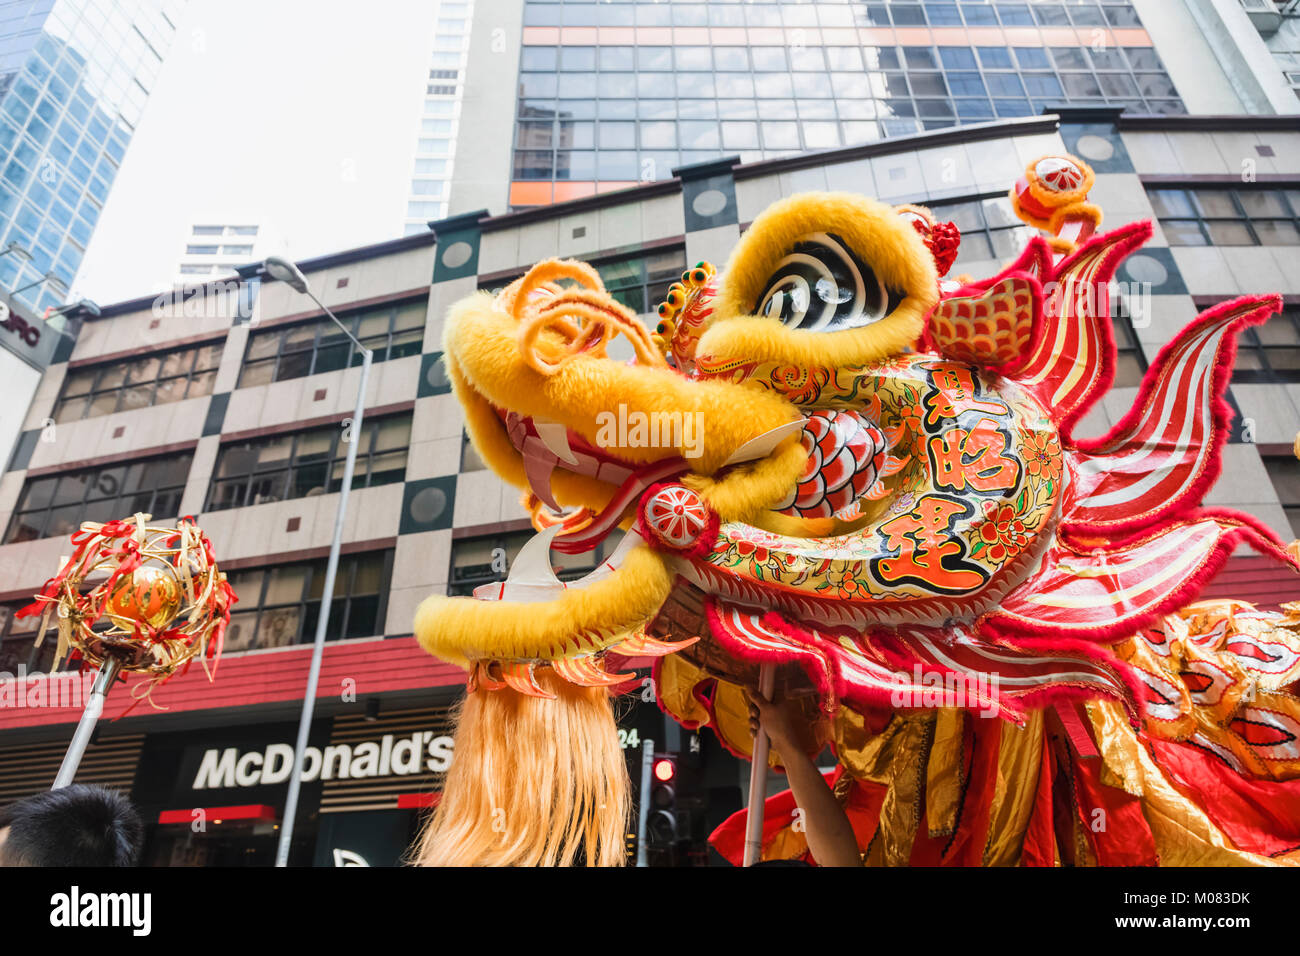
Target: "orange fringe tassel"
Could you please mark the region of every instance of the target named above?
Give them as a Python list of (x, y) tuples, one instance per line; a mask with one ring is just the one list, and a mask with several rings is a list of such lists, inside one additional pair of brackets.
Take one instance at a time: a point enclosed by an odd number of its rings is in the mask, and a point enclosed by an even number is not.
[(456, 712), (455, 756), (439, 804), (427, 822), (410, 861), (420, 866), (620, 866), (626, 863), (625, 836), (630, 810), (630, 786), (609, 695), (603, 687), (577, 687), (541, 668), (536, 678), (556, 699), (527, 696), (510, 689), (466, 693)]

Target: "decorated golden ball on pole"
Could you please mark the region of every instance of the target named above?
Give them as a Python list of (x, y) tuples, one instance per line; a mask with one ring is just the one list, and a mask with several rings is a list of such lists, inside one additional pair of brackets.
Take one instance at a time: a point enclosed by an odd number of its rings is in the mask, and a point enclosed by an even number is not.
[(233, 605), (238, 599), (217, 565), (210, 540), (191, 518), (182, 518), (171, 528), (150, 525), (151, 515), (138, 513), (128, 519), (84, 524), (72, 537), (73, 550), (31, 604), (19, 611), (19, 616), (41, 616), (36, 642), (39, 647), (50, 627), (56, 628), (57, 644), (53, 667), (74, 655), (101, 671), (55, 786), (70, 783), (105, 696), (120, 672), (139, 674), (146, 678), (136, 687), (136, 697), (150, 699), (154, 688), (186, 670), (196, 657), (213, 680)]

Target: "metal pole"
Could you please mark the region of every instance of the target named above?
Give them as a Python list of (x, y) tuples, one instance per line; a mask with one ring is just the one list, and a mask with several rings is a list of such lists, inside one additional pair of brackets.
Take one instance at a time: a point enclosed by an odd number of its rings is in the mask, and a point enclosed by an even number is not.
[(102, 714), (104, 701), (120, 670), (120, 663), (116, 658), (107, 657), (97, 675), (75, 732), (51, 789), (56, 790), (72, 784), (82, 758), (88, 746), (98, 720)]
[(653, 763), (654, 741), (650, 739), (643, 740), (637, 838), (637, 853), (635, 866), (640, 867), (647, 867), (646, 835)]
[[(293, 772), (290, 777), (276, 860), (276, 867), (287, 867), (300, 790), (301, 777), (314, 709), (321, 665), (343, 535), (347, 504), (353, 478), (357, 448), (360, 441), (366, 392), (373, 353), (362, 347), (363, 359), (349, 444), (325, 578), (306, 691), (303, 704), (295, 749)], [(326, 310), (337, 324), (337, 319)]]
[[(749, 786), (749, 803), (746, 821), (746, 835), (744, 849), (743, 866), (750, 867), (759, 860), (761, 853), (768, 767), (769, 738), (761, 726), (754, 739)], [(775, 683), (775, 664), (767, 663), (760, 666), (760, 694), (769, 701), (773, 700)]]

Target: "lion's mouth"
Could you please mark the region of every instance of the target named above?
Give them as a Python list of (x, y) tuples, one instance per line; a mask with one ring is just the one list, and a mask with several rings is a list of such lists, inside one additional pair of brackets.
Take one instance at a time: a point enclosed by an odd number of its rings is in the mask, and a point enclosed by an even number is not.
[(579, 434), (559, 423), (538, 421), (533, 417), (497, 408), (496, 412), (512, 443), (522, 458), (526, 477), (533, 494), (558, 517), (566, 511), (555, 499), (550, 485), (556, 468), (595, 479), (616, 489), (609, 501), (590, 521), (578, 530), (561, 533), (550, 542), (552, 547), (564, 553), (583, 553), (599, 545), (620, 522), (629, 506), (650, 486), (684, 473), (690, 468), (685, 459), (676, 455), (648, 463), (636, 463), (620, 458), (607, 449), (594, 446)]

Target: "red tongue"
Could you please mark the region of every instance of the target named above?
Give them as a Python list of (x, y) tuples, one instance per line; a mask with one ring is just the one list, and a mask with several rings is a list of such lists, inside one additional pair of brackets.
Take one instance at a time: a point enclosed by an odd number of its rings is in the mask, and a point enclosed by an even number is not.
[[(654, 483), (668, 479), (687, 470), (687, 463), (680, 456), (640, 467), (625, 479), (607, 505), (588, 525), (577, 531), (557, 536), (552, 543), (552, 548), (564, 553), (582, 553), (596, 547), (617, 524), (628, 507), (642, 491)], [(504, 423), (512, 442), (523, 458), (526, 477), (534, 494), (557, 514), (565, 510), (555, 501), (551, 488), (551, 477), (560, 461), (530, 429), (528, 419), (510, 410), (504, 414)]]
[(552, 542), (551, 549), (570, 554), (580, 553), (590, 550), (600, 543), (617, 524), (629, 505), (649, 486), (672, 477), (686, 470), (686, 463), (679, 457), (644, 467), (625, 480), (605, 508), (586, 526), (577, 531), (557, 536)]

